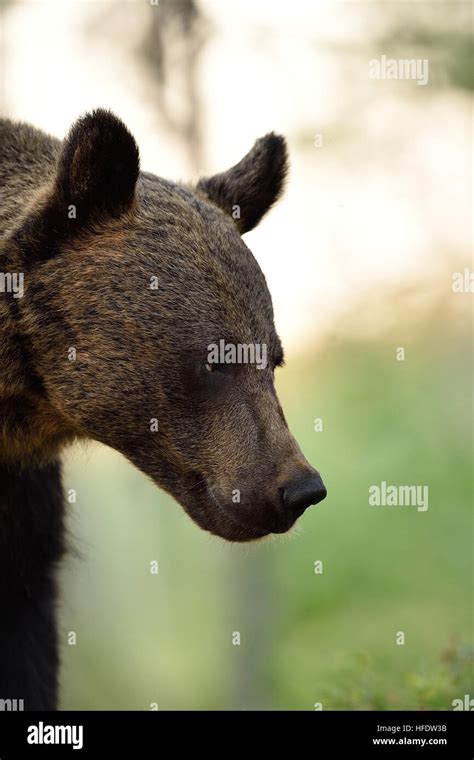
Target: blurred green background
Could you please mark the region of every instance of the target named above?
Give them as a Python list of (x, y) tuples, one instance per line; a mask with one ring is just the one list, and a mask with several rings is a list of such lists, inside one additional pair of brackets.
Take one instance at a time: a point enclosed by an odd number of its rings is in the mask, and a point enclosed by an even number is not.
[[(302, 0), (159, 0), (158, 6), (145, 0), (0, 0), (0, 102), (3, 112), (62, 137), (79, 114), (98, 106), (111, 108), (125, 121), (140, 145), (142, 167), (166, 177), (192, 179), (225, 169), (243, 157), (258, 136), (274, 129), (287, 137), (292, 168), (284, 199), (246, 240), (263, 268), (274, 301), (276, 324), (285, 348), (288, 366), (278, 371), (278, 389), (288, 422), (309, 460), (320, 470), (328, 489), (327, 500), (306, 512), (293, 534), (242, 547), (226, 544), (195, 527), (181, 508), (118, 455), (95, 444), (68, 452), (63, 482), (77, 494), (69, 507), (70, 554), (63, 572), (61, 614), (63, 709), (304, 709), (452, 709), (452, 700), (474, 695), (472, 592), (472, 292), (453, 292), (453, 273), (472, 270), (472, 100), (473, 80), (472, 3), (460, 2), (345, 2)], [(369, 506), (368, 488), (381, 483), (429, 486), (429, 509)], [(369, 62), (381, 58), (427, 60), (430, 73), (425, 87), (412, 80), (370, 79)], [(405, 361), (396, 360), (399, 347), (405, 349)], [(405, 645), (396, 644), (399, 631), (405, 634)]]

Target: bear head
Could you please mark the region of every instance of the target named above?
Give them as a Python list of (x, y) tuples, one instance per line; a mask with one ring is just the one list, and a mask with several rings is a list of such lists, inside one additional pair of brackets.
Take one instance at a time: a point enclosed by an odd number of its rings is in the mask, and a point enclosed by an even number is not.
[(232, 541), (245, 541), (288, 530), (307, 507), (327, 495), (318, 472), (309, 465), (288, 428), (274, 388), (274, 372), (283, 362), (283, 350), (275, 329), (271, 297), (263, 273), (240, 235), (252, 229), (280, 196), (288, 166), (285, 139), (272, 133), (262, 137), (237, 165), (221, 174), (200, 180), (195, 187), (177, 184), (139, 170), (139, 153), (134, 139), (122, 122), (108, 111), (98, 110), (77, 120), (55, 157), (52, 168), (10, 241), (25, 273), (25, 296), (16, 303), (22, 341), (35, 382), (36, 402), (42, 405), (45, 432), (51, 430), (51, 443), (73, 438), (91, 438), (117, 449), (161, 487), (170, 493), (202, 528)]

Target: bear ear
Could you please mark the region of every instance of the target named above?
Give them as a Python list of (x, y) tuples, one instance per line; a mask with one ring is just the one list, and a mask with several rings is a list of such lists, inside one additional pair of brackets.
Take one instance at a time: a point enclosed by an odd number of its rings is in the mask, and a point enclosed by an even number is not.
[(286, 142), (283, 136), (270, 133), (256, 141), (249, 153), (237, 164), (227, 171), (208, 178), (203, 178), (198, 182), (197, 189), (202, 192), (212, 201), (232, 217), (241, 234), (253, 229), (281, 195), (288, 168), (288, 160)]
[(86, 114), (75, 122), (64, 142), (62, 151), (60, 155), (55, 183), (55, 193), (64, 204), (76, 206), (77, 220), (83, 220), (93, 216), (109, 215), (118, 216), (129, 208), (132, 203), (139, 171), (139, 152), (135, 140), (121, 120), (109, 111), (102, 109), (98, 109), (90, 113)]

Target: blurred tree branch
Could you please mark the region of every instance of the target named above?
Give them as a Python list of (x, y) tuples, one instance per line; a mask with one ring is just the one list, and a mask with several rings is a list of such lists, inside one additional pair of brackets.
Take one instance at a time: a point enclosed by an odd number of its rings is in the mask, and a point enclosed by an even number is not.
[(198, 78), (200, 58), (208, 36), (209, 25), (202, 15), (195, 0), (160, 0), (159, 5), (151, 5), (149, 10), (150, 20), (139, 54), (151, 77), (156, 95), (157, 109), (167, 128), (182, 138), (186, 145), (192, 170), (198, 172), (203, 162), (202, 115), (201, 98), (199, 94)]

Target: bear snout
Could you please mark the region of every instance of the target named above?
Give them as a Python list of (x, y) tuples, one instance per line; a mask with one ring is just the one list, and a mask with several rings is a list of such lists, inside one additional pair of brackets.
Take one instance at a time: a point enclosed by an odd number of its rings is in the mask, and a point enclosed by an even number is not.
[(225, 532), (218, 531), (220, 535), (229, 540), (250, 540), (272, 533), (279, 534), (287, 532), (308, 507), (321, 501), (327, 496), (327, 490), (318, 472), (310, 468), (289, 479), (282, 487), (277, 484), (272, 488), (267, 482), (267, 488), (241, 494), (241, 500), (237, 502), (224, 498), (223, 494), (219, 495), (219, 487), (207, 483), (207, 493), (211, 511), (226, 518)]

